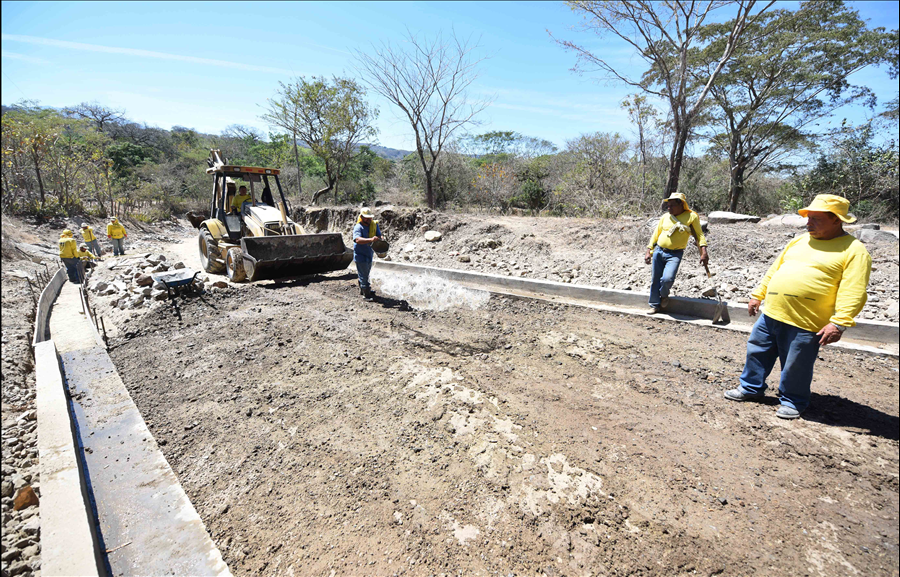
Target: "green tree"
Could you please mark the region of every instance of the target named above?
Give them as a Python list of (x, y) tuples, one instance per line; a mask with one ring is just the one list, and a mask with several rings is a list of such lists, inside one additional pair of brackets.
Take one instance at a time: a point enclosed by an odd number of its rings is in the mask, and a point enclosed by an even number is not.
[[(325, 186), (312, 195), (312, 203), (316, 203), (320, 197), (332, 191), (339, 180), (344, 176), (363, 139), (376, 137), (376, 130), (372, 125), (379, 112), (364, 100), (365, 90), (352, 79), (335, 77), (330, 82), (322, 77), (307, 79), (299, 77), (290, 85), (282, 84), (282, 98), (287, 100), (288, 105), (270, 103), (270, 113), (264, 117), (271, 122), (285, 115), (278, 110), (289, 110), (292, 121), (292, 133), (295, 140), (301, 139), (323, 163)], [(295, 156), (299, 172), (299, 153), (295, 148)]]
[[(748, 24), (745, 39), (709, 90), (715, 105), (710, 111), (711, 121), (721, 131), (712, 137), (713, 144), (727, 155), (730, 165), (729, 210), (736, 211), (744, 191), (745, 181), (760, 168), (775, 167), (800, 147), (811, 145), (809, 128), (845, 104), (866, 100), (874, 106), (874, 94), (867, 87), (851, 85), (847, 77), (863, 68), (884, 61), (896, 33), (887, 33), (881, 28), (870, 30), (856, 12), (839, 1), (804, 2), (797, 11), (781, 9), (772, 11)], [(717, 63), (716, 56), (723, 51), (723, 37), (733, 22), (704, 26), (700, 36), (710, 42), (699, 54), (700, 65), (695, 72), (699, 83)]]
[[(609, 60), (571, 41), (556, 41), (561, 45), (576, 52), (578, 57), (577, 71), (597, 71), (666, 101), (671, 109), (672, 146), (669, 156), (669, 172), (664, 193), (665, 197), (677, 191), (680, 173), (687, 143), (710, 88), (725, 65), (731, 58), (748, 25), (775, 2), (769, 2), (753, 16), (756, 0), (741, 0), (736, 2), (681, 0), (658, 2), (652, 0), (598, 1), (585, 0), (569, 2), (570, 7), (584, 18), (583, 28), (602, 36), (613, 35), (629, 44), (650, 68), (641, 79), (632, 78), (611, 64)], [(689, 52), (698, 46), (702, 26), (711, 12), (726, 7), (734, 8), (737, 14), (724, 35), (724, 42), (717, 61), (702, 83), (693, 82)]]

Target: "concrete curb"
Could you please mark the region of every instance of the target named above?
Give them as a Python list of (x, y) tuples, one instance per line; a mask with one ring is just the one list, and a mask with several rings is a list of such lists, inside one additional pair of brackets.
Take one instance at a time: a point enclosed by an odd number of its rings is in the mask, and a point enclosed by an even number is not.
[[(481, 287), (486, 290), (502, 289), (555, 296), (594, 303), (610, 304), (638, 309), (646, 309), (649, 296), (647, 293), (523, 278), (447, 269), (379, 260), (374, 264), (378, 269), (421, 274), (433, 274), (445, 279)], [(868, 345), (878, 344), (897, 345), (900, 340), (900, 324), (874, 321), (858, 321), (856, 326), (847, 330), (844, 339)], [(681, 297), (671, 297), (666, 313), (712, 320), (717, 304), (716, 300)], [(748, 316), (746, 306), (726, 302), (729, 322), (726, 326), (735, 325), (748, 329), (756, 319)]]
[(76, 450), (76, 442), (55, 344), (52, 340), (35, 344), (36, 387), (38, 438), (40, 461), (41, 495), (40, 517), (41, 525), (41, 575), (56, 576), (72, 575), (93, 576), (104, 575), (103, 564), (86, 486)]
[(59, 268), (52, 277), (50, 281), (42, 292), (37, 303), (35, 319), (35, 330), (32, 344), (33, 346), (48, 339), (49, 331), (49, 327), (48, 322), (50, 309), (55, 301), (63, 285), (67, 280), (67, 275), (64, 268)]
[(75, 435), (59, 360), (54, 342), (47, 339), (49, 332), (49, 312), (67, 278), (65, 270), (61, 268), (53, 276), (41, 294), (36, 308), (33, 344), (35, 363), (38, 446), (40, 462), (41, 494), (40, 518), (41, 522), (41, 574), (51, 576), (77, 575), (94, 576), (105, 575), (102, 558), (84, 476), (77, 453)]

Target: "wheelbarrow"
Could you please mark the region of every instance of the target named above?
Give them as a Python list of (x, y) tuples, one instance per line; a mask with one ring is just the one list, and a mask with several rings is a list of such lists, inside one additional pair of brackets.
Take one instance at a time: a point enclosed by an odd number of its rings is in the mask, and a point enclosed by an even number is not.
[(176, 296), (180, 293), (193, 293), (195, 290), (195, 280), (200, 271), (194, 271), (188, 268), (151, 274), (151, 278), (156, 282), (161, 282), (165, 287), (169, 298)]

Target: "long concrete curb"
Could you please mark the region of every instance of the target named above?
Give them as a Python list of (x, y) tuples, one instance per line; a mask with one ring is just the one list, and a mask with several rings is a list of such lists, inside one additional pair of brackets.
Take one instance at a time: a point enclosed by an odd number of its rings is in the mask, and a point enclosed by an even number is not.
[(97, 576), (105, 574), (94, 522), (89, 503), (88, 492), (76, 450), (75, 437), (54, 341), (50, 340), (35, 344), (37, 416), (41, 487), (40, 519), (41, 523), (41, 574), (50, 576), (83, 575)]
[(97, 520), (97, 530), (107, 570), (114, 575), (231, 575), (229, 570), (201, 519), (153, 437), (103, 345), (98, 343), (92, 324), (82, 309), (80, 292), (75, 285), (65, 285), (56, 301), (49, 323), (71, 398), (71, 408), (78, 426), (79, 458), (83, 464)]
[[(588, 302), (609, 304), (638, 309), (647, 309), (648, 293), (523, 278), (479, 273), (378, 260), (375, 265), (378, 269), (419, 274), (431, 274), (450, 280), (491, 290), (502, 289), (556, 296)], [(857, 325), (847, 330), (843, 340), (869, 345), (897, 345), (900, 340), (900, 324), (871, 321), (857, 321)], [(680, 297), (671, 297), (667, 313), (712, 320), (717, 304), (715, 300)], [(755, 319), (748, 316), (746, 306), (727, 303), (729, 322), (744, 327), (750, 327)]]
[(67, 278), (65, 270), (59, 269), (42, 292), (36, 308), (33, 344), (35, 360), (37, 424), (41, 486), (41, 571), (43, 575), (54, 576), (76, 575), (95, 576), (105, 575), (104, 567), (84, 476), (77, 453), (75, 435), (56, 347), (52, 340), (47, 340), (49, 333), (49, 312)]

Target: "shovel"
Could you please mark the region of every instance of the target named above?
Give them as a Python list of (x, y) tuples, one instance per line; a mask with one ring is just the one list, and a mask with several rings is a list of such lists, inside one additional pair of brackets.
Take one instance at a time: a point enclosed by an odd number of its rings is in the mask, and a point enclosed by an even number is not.
[(712, 282), (711, 275), (708, 265), (704, 263), (704, 267), (708, 278), (711, 282), (713, 292), (717, 300), (717, 305), (713, 316), (712, 323), (714, 324), (718, 322), (722, 319), (723, 314), (726, 309), (726, 305), (722, 301), (717, 291), (716, 285)]

